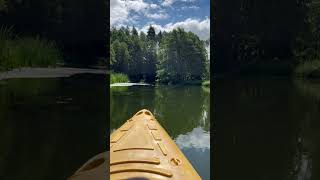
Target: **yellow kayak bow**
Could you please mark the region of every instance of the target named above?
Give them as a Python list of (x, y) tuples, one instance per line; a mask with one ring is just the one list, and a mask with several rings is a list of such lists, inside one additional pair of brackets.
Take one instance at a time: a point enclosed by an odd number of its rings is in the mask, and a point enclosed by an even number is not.
[(164, 129), (158, 122), (150, 111), (143, 109), (137, 113), (117, 130), (111, 134), (110, 139), (110, 179), (113, 180), (136, 178), (143, 179), (154, 179), (161, 180), (165, 179), (190, 180), (197, 180), (201, 179), (200, 177), (190, 163), (177, 146)]

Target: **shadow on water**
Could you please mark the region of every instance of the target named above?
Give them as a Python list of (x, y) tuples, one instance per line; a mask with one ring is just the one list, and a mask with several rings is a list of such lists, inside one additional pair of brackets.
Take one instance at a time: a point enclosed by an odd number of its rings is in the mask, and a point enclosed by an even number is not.
[(131, 87), (114, 87), (110, 88), (110, 96), (111, 102), (110, 107), (111, 119), (110, 123), (111, 131), (119, 127), (136, 112), (144, 108), (152, 111), (159, 122), (166, 130), (171, 137), (177, 144), (203, 179), (205, 180), (210, 179), (210, 106), (210, 94), (198, 86), (133, 86)]
[(93, 156), (106, 150), (107, 131), (105, 128), (107, 124), (106, 116), (107, 112), (107, 102), (106, 98), (107, 88), (105, 76), (87, 74), (64, 78), (36, 79), (13, 79), (0, 81), (0, 179), (8, 180), (18, 180), (22, 179), (39, 180), (47, 179), (50, 180), (65, 179), (74, 173), (79, 167), (83, 163)]
[(214, 105), (215, 103), (216, 134), (215, 138), (216, 144), (214, 151), (214, 177), (217, 179), (246, 179), (250, 180), (261, 179), (280, 179), (313, 180), (320, 179), (320, 175), (319, 171), (320, 167), (320, 124), (319, 120), (320, 114), (320, 106), (319, 95), (320, 91), (319, 82), (295, 81), (284, 79), (238, 79), (236, 80), (217, 80), (215, 84)]

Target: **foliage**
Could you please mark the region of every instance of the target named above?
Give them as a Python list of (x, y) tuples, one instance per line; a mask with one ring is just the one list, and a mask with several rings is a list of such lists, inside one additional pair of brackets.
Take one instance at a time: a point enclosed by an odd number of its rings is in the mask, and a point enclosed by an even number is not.
[[(205, 46), (205, 42), (200, 40), (196, 35), (190, 32), (186, 32), (182, 29), (176, 29), (169, 33), (162, 32), (156, 33), (154, 27), (150, 26), (147, 34), (141, 31), (140, 35), (134, 27), (130, 31), (129, 27), (121, 27), (120, 29), (112, 28), (110, 40), (111, 45), (110, 52), (110, 60), (111, 70), (119, 73), (123, 73), (129, 76), (130, 81), (136, 82), (145, 81), (143, 82), (153, 83), (156, 81), (163, 83), (174, 83), (197, 82), (208, 78), (209, 64), (207, 57)], [(175, 53), (179, 51), (179, 54)]]
[(204, 75), (207, 73), (206, 70), (207, 56), (204, 42), (199, 39), (196, 35), (190, 32), (186, 32), (182, 29), (178, 28), (167, 34), (163, 39), (160, 46), (159, 51), (159, 63), (158, 67), (157, 76), (159, 82), (170, 83), (175, 83), (189, 81), (202, 80)]
[(7, 4), (6, 0), (0, 0), (0, 14), (2, 11), (6, 11), (7, 9)]
[(130, 57), (127, 45), (125, 42), (119, 42), (117, 39), (111, 46), (114, 51), (114, 61), (112, 64), (111, 68), (116, 72), (120, 72), (127, 73), (128, 71), (128, 67), (129, 57)]
[(13, 68), (22, 67), (29, 67), (38, 66), (43, 67), (54, 66), (63, 59), (60, 51), (57, 47), (55, 43), (51, 41), (37, 37), (36, 38), (28, 37), (19, 38), (14, 36), (12, 29), (13, 28), (1, 27), (0, 32), (0, 70), (8, 70)]
[(311, 61), (306, 61), (300, 64), (295, 68), (294, 75), (300, 77), (315, 77), (319, 78), (320, 76), (320, 60), (315, 60)]
[(50, 39), (54, 39), (62, 49), (67, 61), (78, 64), (83, 63), (93, 64), (97, 63), (99, 57), (106, 57), (106, 41), (108, 25), (107, 16), (108, 18), (108, 5), (109, 1), (103, 0), (70, 0), (66, 1), (62, 0), (52, 0), (48, 1), (42, 0), (0, 0), (0, 21), (2, 25), (10, 26), (14, 26), (16, 32), (21, 36), (30, 36), (34, 37), (38, 35)]
[(202, 86), (210, 87), (210, 81), (204, 81), (202, 84)]
[(111, 73), (110, 82), (111, 84), (116, 83), (125, 83), (129, 82), (129, 79), (127, 75), (119, 73)]
[(214, 24), (215, 29), (213, 35), (215, 54), (214, 72), (233, 72), (242, 71), (241, 67), (246, 67), (247, 65), (277, 63), (282, 64), (282, 61), (290, 61), (291, 64), (295, 64), (294, 46), (296, 46), (296, 39), (301, 32), (304, 31), (306, 15), (308, 11), (306, 7), (309, 0), (302, 0), (294, 1), (290, 0), (276, 1), (264, 1), (260, 0), (254, 1), (246, 0), (242, 0), (235, 2), (231, 0), (226, 0), (214, 3)]
[[(307, 61), (312, 61), (320, 58), (320, 4), (320, 0), (310, 0), (312, 1), (307, 1), (304, 9), (305, 15), (304, 27), (297, 37), (296, 42), (294, 48), (294, 53), (296, 62), (300, 64), (300, 63), (304, 64)], [(306, 63), (309, 64), (311, 63)]]
[(158, 41), (155, 40), (155, 31), (152, 26), (147, 35), (143, 33), (138, 34), (138, 31), (133, 27), (131, 31), (128, 27), (121, 27), (120, 29), (112, 28), (111, 33), (110, 41), (111, 45), (110, 52), (111, 59), (110, 60), (111, 70), (121, 73), (128, 74), (130, 81), (135, 82), (145, 81), (146, 82), (155, 82), (156, 66), (157, 61), (156, 56), (156, 49)]

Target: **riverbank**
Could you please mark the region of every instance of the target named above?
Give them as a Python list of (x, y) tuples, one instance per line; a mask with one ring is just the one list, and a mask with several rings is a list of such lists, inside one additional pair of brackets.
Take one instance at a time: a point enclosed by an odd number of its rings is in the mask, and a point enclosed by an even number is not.
[(294, 65), (288, 62), (274, 63), (276, 62), (266, 63), (259, 63), (250, 65), (242, 66), (236, 69), (224, 72), (215, 73), (213, 76), (215, 79), (238, 76), (236, 77), (249, 77), (253, 76), (264, 77), (282, 77), (304, 79), (320, 79), (320, 61), (307, 61), (307, 62), (296, 65)]
[(26, 68), (14, 69), (9, 71), (3, 72), (0, 73), (0, 80), (10, 79), (15, 78), (48, 78), (65, 77), (69, 77), (73, 75), (80, 74), (88, 74), (86, 73), (93, 74), (99, 74), (106, 75), (108, 71), (101, 69), (94, 69), (78, 68), (58, 67), (56, 68)]
[(130, 83), (112, 83), (111, 82), (110, 87), (121, 87), (136, 86), (151, 86), (151, 84), (141, 83), (132, 83), (128, 82)]
[[(141, 82), (135, 83), (137, 82), (130, 82), (128, 75), (120, 73), (115, 73), (111, 72), (110, 81), (110, 87), (117, 86), (126, 86), (143, 85), (150, 85), (153, 83), (147, 83)], [(176, 84), (168, 83), (164, 83), (156, 82), (155, 84), (175, 85), (199, 85), (203, 86), (210, 87), (210, 82), (209, 80), (203, 81), (195, 80), (197, 81), (190, 81), (175, 83)]]

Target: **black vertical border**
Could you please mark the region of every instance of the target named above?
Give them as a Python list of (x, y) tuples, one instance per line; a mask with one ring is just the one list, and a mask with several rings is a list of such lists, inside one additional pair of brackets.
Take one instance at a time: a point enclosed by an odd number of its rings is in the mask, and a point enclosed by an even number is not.
[(214, 73), (214, 59), (216, 58), (215, 53), (215, 43), (214, 39), (215, 39), (214, 33), (216, 30), (215, 21), (216, 23), (216, 14), (215, 16), (216, 8), (216, 4), (215, 4), (217, 0), (210, 0), (210, 179), (216, 179), (214, 178), (215, 172), (215, 162), (214, 164), (215, 156), (215, 151), (216, 145), (215, 141), (216, 133), (216, 123), (215, 114), (214, 110), (216, 106), (216, 104), (214, 100), (214, 88), (215, 84), (214, 79), (215, 78)]
[(105, 28), (106, 26), (105, 32), (106, 32), (105, 36), (106, 54), (107, 72), (106, 79), (107, 88), (106, 92), (107, 112), (106, 116), (107, 126), (107, 132), (106, 143), (108, 153), (110, 150), (110, 142), (109, 144), (110, 138), (110, 98), (110, 76), (109, 72), (110, 68), (109, 64), (110, 60), (109, 61), (110, 53), (110, 0), (103, 0), (106, 4), (106, 11), (105, 18), (106, 16), (105, 24), (106, 22)]

